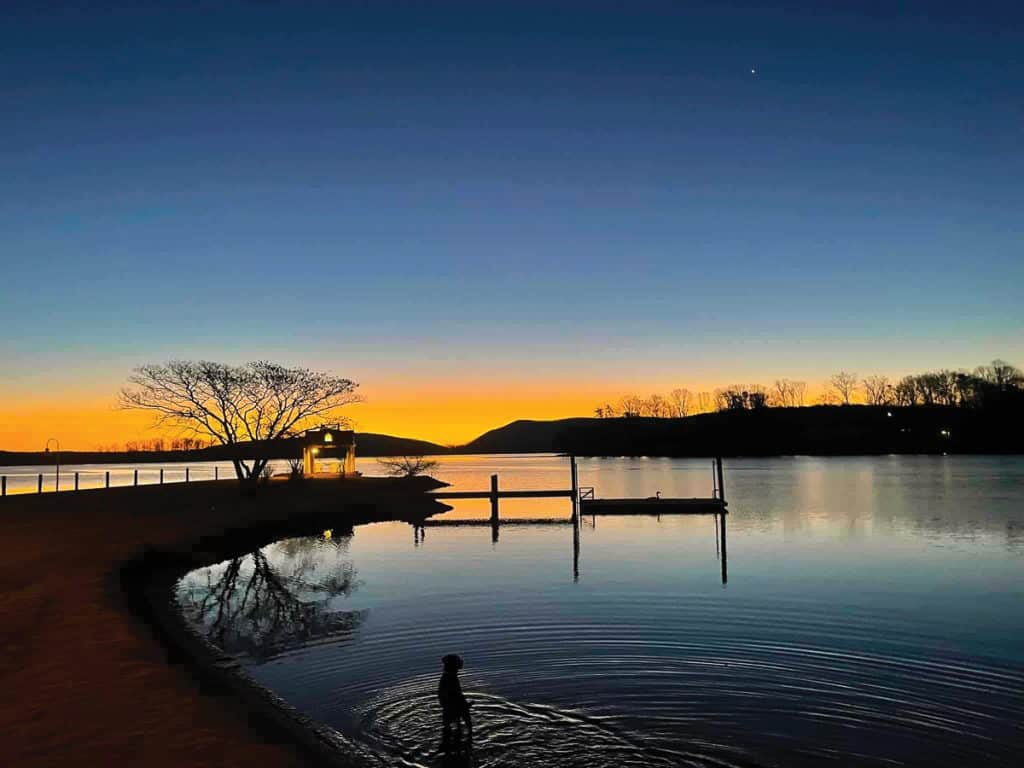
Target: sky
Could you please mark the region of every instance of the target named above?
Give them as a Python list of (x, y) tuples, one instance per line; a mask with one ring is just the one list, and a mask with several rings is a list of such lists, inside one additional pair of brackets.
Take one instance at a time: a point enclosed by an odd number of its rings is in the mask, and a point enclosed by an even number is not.
[(0, 52), (0, 449), (37, 449), (55, 434), (67, 447), (87, 448), (147, 436), (148, 417), (113, 410), (117, 392), (134, 366), (173, 359), (272, 360), (355, 378), (367, 402), (350, 411), (359, 429), (458, 443), (514, 419), (589, 415), (597, 403), (626, 394), (795, 378), (815, 385), (839, 369), (896, 376), (931, 368), (972, 368), (997, 356), (1024, 365), (1024, 7), (1014, 3), (874, 2), (548, 2), (5, 3)]

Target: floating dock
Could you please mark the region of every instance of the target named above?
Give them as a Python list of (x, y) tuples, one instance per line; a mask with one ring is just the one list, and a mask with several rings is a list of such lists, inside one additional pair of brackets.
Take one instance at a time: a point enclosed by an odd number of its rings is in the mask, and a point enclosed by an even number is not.
[(649, 498), (580, 498), (580, 513), (584, 515), (651, 515), (694, 514), (727, 514), (727, 502), (718, 498), (666, 498), (653, 497)]
[(497, 475), (492, 476), (493, 491), (437, 491), (429, 494), (431, 498), (440, 499), (480, 499), (523, 498), (571, 498), (575, 497), (575, 491), (571, 489), (559, 490), (521, 490), (501, 491), (497, 490)]
[[(490, 503), (490, 517), (482, 519), (424, 519), (414, 523), (414, 541), (417, 547), (424, 543), (427, 528), (485, 526), (490, 528), (492, 542), (497, 544), (502, 526), (571, 526), (573, 534), (573, 581), (579, 581), (580, 529), (584, 518), (590, 516), (594, 525), (598, 516), (613, 516), (710, 515), (714, 516), (716, 536), (716, 552), (721, 562), (721, 582), (727, 584), (726, 527), (727, 503), (725, 499), (723, 466), (721, 457), (714, 458), (712, 465), (712, 495), (708, 498), (661, 498), (660, 493), (652, 497), (628, 498), (596, 498), (594, 487), (580, 487), (578, 483), (578, 470), (575, 457), (569, 456), (570, 488), (564, 489), (514, 490), (500, 491), (498, 475), (490, 475), (490, 490), (468, 491), (440, 491), (427, 494), (432, 499), (488, 499)], [(567, 518), (502, 518), (499, 513), (499, 501), (504, 499), (543, 498), (569, 498), (572, 503), (572, 515)]]
[(581, 488), (578, 483), (578, 470), (575, 457), (569, 456), (570, 487), (566, 489), (516, 490), (500, 490), (498, 475), (491, 475), (489, 490), (469, 491), (438, 491), (427, 495), (435, 500), (475, 499), (490, 500), (491, 516), (486, 520), (431, 521), (430, 525), (497, 525), (510, 522), (525, 524), (539, 524), (538, 520), (502, 520), (499, 514), (499, 499), (550, 498), (569, 498), (572, 502), (572, 515), (567, 522), (576, 522), (581, 515), (640, 515), (705, 514), (724, 515), (728, 512), (724, 491), (724, 475), (721, 457), (714, 458), (712, 466), (712, 496), (708, 498), (661, 498), (660, 493), (653, 497), (639, 498), (596, 498), (594, 487)]

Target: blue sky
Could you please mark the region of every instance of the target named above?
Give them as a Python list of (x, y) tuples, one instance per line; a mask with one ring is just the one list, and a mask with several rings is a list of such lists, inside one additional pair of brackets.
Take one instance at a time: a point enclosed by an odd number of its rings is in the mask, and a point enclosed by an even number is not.
[(340, 3), (12, 4), (0, 29), (0, 327), (0, 352), (9, 365), (0, 387), (14, 393), (120, 382), (132, 364), (181, 356), (237, 360), (264, 357), (375, 376), (436, 380), (466, 372), (563, 380), (572, 373), (629, 381), (693, 374), (704, 380), (823, 375), (840, 366), (893, 372), (921, 367), (975, 365), (998, 354), (1024, 364), (1024, 173), (1024, 12), (1010, 3)]

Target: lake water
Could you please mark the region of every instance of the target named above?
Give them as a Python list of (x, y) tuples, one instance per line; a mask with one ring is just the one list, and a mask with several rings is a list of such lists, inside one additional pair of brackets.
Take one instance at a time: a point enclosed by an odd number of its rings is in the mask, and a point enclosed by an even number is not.
[[(188, 616), (245, 664), (252, 675), (310, 715), (402, 764), (501, 766), (780, 766), (843, 765), (992, 766), (1017, 764), (1024, 737), (1024, 460), (1016, 457), (876, 457), (726, 460), (726, 493), (730, 506), (724, 542), (714, 516), (597, 518), (579, 526), (505, 525), (494, 542), (490, 527), (427, 527), (388, 522), (277, 542), (251, 555), (192, 573), (179, 584), (179, 599)], [(581, 459), (581, 485), (596, 486), (597, 496), (710, 496), (710, 462), (667, 459)], [(565, 487), (569, 473), (562, 457), (446, 457), (435, 474), (466, 490), (483, 489), (496, 471), (504, 488)], [(463, 685), (473, 705), (475, 734), (471, 750), (441, 752), (436, 688), (442, 655), (454, 652), (464, 656)], [(502, 502), (502, 516), (566, 518), (568, 501)], [(461, 503), (447, 518), (486, 517), (487, 502)]]

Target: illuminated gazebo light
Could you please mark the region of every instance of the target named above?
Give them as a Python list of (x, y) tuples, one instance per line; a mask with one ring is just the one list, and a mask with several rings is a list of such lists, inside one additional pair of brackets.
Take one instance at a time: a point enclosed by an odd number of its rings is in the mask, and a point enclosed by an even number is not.
[(355, 439), (354, 432), (350, 430), (340, 430), (335, 427), (323, 426), (308, 430), (302, 435), (303, 457), (303, 471), (306, 476), (311, 476), (315, 474), (315, 464), (317, 458), (337, 458), (341, 464), (341, 476), (352, 476), (357, 474), (355, 468)]

